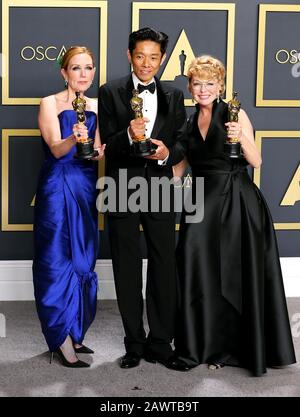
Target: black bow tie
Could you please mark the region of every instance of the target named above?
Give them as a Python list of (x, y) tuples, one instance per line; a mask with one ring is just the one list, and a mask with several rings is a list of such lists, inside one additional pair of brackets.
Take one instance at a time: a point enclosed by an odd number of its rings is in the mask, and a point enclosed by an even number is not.
[(155, 82), (153, 82), (147, 85), (143, 85), (139, 83), (137, 87), (139, 92), (140, 93), (141, 93), (145, 90), (149, 90), (149, 92), (153, 94), (155, 91)]

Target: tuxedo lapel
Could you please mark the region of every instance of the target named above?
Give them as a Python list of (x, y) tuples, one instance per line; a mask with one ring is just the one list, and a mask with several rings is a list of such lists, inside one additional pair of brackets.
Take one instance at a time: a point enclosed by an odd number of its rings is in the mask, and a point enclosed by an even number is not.
[[(165, 89), (158, 79), (155, 78), (157, 90), (157, 99), (158, 103), (157, 110), (157, 114), (156, 118), (151, 135), (151, 137), (156, 138), (163, 126), (165, 121), (166, 115), (168, 114), (169, 104), (171, 96), (170, 92)], [(130, 103), (132, 96), (132, 90), (134, 89), (134, 85), (132, 79), (131, 75), (124, 79), (124, 83), (118, 87), (118, 92), (121, 100), (124, 104), (128, 110), (128, 116), (129, 120), (134, 119), (135, 114), (131, 108)]]
[(164, 124), (166, 116), (168, 112), (169, 105), (170, 99), (170, 92), (164, 89), (163, 86), (158, 79), (155, 78), (157, 90), (157, 98), (158, 102), (157, 111), (157, 115), (152, 132), (151, 133), (151, 137), (155, 139), (159, 133)]
[(130, 120), (134, 119), (134, 113), (130, 105), (130, 101), (133, 95), (132, 92), (134, 88), (133, 81), (132, 82), (132, 77), (131, 75), (126, 79), (124, 80), (124, 84), (119, 87), (118, 90), (121, 99), (125, 105), (128, 110), (129, 121)]

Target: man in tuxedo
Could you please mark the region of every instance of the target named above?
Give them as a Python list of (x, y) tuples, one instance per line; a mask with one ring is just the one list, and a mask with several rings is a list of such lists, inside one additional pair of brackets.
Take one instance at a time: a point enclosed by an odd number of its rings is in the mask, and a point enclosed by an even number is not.
[[(118, 196), (120, 183), (120, 169), (123, 176), (126, 169), (127, 181), (135, 177), (144, 177), (150, 186), (151, 179), (165, 177), (172, 178), (172, 167), (183, 159), (186, 146), (186, 114), (182, 92), (160, 82), (155, 76), (165, 58), (168, 39), (167, 35), (149, 28), (144, 28), (130, 34), (127, 55), (134, 72), (130, 75), (103, 85), (99, 91), (99, 120), (101, 139), (106, 145), (106, 176), (112, 177), (116, 183)], [(118, 304), (125, 331), (124, 343), (127, 352), (120, 360), (120, 368), (131, 368), (139, 365), (141, 358), (153, 363), (158, 362), (171, 369), (185, 371), (189, 369), (186, 364), (174, 356), (171, 345), (175, 329), (175, 319), (177, 304), (177, 288), (175, 268), (175, 216), (173, 207), (166, 213), (161, 208), (156, 212), (149, 210), (136, 212), (120, 210), (108, 213), (108, 221), (113, 267)], [(146, 297), (147, 316), (150, 331), (146, 337), (143, 322), (142, 272), (142, 261), (140, 245), (140, 224), (142, 225), (147, 247), (148, 259)], [(144, 135), (151, 138), (156, 147), (155, 154), (147, 157), (136, 157), (132, 155), (132, 140)], [(139, 90), (139, 96), (143, 101), (143, 118), (136, 119), (130, 104), (134, 88)], [(150, 187), (149, 196), (153, 197)]]

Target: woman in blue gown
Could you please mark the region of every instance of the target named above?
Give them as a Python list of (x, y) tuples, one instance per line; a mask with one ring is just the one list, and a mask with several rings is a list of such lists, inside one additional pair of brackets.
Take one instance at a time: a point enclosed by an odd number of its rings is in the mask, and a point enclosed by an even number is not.
[[(255, 145), (252, 125), (245, 111), (240, 109), (238, 122), (228, 122), (228, 105), (218, 97), (224, 92), (225, 68), (220, 61), (210, 56), (201, 56), (192, 61), (188, 70), (189, 88), (196, 103), (196, 111), (191, 116), (188, 123), (187, 161), (191, 167), (193, 178), (204, 177), (204, 219), (198, 223), (188, 223), (184, 212), (181, 223), (177, 251), (177, 258), (181, 295), (181, 304), (175, 341), (177, 355), (191, 367), (205, 363), (213, 370), (229, 365), (247, 368), (256, 376), (264, 375), (268, 367), (284, 366), (296, 362), (285, 297), (276, 239), (271, 216), (263, 195), (249, 177), (246, 166), (259, 167), (261, 163), (261, 156)], [(240, 159), (230, 158), (224, 151), (224, 142), (227, 137), (239, 139), (244, 156)], [(175, 167), (176, 174), (181, 174), (185, 164)], [(193, 191), (197, 191), (194, 187), (197, 181), (193, 181)]]
[[(33, 281), (37, 310), (43, 333), (51, 353), (57, 353), (63, 365), (70, 367), (88, 367), (88, 364), (78, 359), (76, 353), (93, 353), (93, 351), (82, 344), (86, 332), (95, 317), (97, 294), (97, 276), (94, 271), (98, 248), (97, 212), (96, 207), (96, 188), (97, 172), (95, 164), (92, 160), (81, 160), (74, 158), (77, 140), (88, 138), (94, 139), (94, 147), (98, 152), (98, 156), (91, 159), (98, 161), (103, 157), (105, 145), (101, 146), (97, 122), (97, 102), (84, 96), (84, 92), (91, 86), (95, 72), (94, 58), (92, 52), (84, 47), (75, 46), (67, 50), (61, 61), (61, 73), (65, 81), (66, 90), (41, 99), (39, 115), (39, 125), (43, 139), (45, 158), (41, 170), (35, 202)], [(86, 101), (85, 124), (77, 124), (77, 114), (73, 109), (72, 102), (75, 98), (75, 92), (80, 92), (80, 96)]]

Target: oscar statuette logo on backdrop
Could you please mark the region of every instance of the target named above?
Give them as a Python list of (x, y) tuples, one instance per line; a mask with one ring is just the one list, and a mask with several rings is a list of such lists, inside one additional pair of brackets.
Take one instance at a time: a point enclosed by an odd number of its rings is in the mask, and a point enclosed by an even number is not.
[[(275, 230), (300, 230), (299, 208), (300, 204), (300, 172), (299, 155), (300, 131), (274, 131), (255, 131), (255, 138), (256, 145), (261, 152), (264, 163), (260, 168), (254, 170), (254, 182), (262, 191), (272, 213)], [(276, 180), (269, 181), (270, 175), (274, 179), (274, 165), (276, 168)]]
[(165, 67), (160, 77), (161, 81), (171, 82), (175, 86), (180, 89), (184, 92), (186, 92), (188, 83), (187, 74), (188, 65), (195, 57), (194, 53), (188, 38), (184, 29), (181, 29), (180, 34), (176, 43), (172, 51)]
[[(180, 89), (184, 92), (185, 102), (185, 106), (194, 106), (188, 88), (187, 70), (192, 60), (197, 56), (208, 53), (217, 57), (225, 64), (227, 76), (226, 81), (227, 88), (225, 100), (230, 100), (233, 87), (233, 69), (234, 47), (235, 13), (235, 4), (183, 3), (176, 3), (132, 2), (132, 32), (142, 27), (152, 27), (155, 20), (155, 28), (161, 28), (169, 36), (169, 41), (166, 59), (157, 75), (160, 80), (171, 84), (175, 87)], [(217, 26), (218, 31), (214, 30)]]

